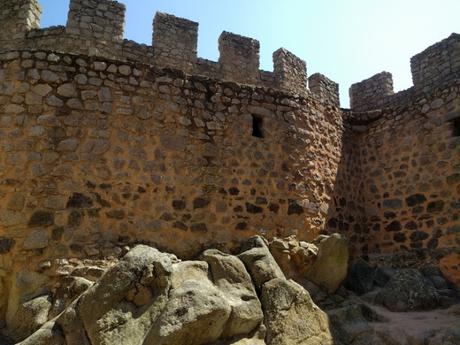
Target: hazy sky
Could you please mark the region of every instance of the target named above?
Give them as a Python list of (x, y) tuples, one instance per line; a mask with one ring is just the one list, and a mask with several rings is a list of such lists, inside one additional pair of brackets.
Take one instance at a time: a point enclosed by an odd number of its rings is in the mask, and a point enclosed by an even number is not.
[[(261, 41), (261, 69), (272, 70), (272, 52), (281, 47), (285, 47), (306, 61), (309, 75), (319, 71), (340, 84), (342, 106), (348, 106), (348, 89), (351, 84), (385, 70), (393, 74), (396, 91), (410, 87), (412, 83), (410, 71), (410, 57), (454, 32), (460, 33), (460, 0), (231, 0), (227, 1), (213, 0), (121, 0), (127, 7), (127, 13), (125, 37), (141, 43), (151, 44), (153, 14), (158, 10), (200, 22), (198, 49), (198, 56), (213, 60), (218, 60), (218, 36), (224, 30), (255, 38)], [(65, 25), (69, 0), (39, 0), (43, 8), (42, 27), (54, 25)]]

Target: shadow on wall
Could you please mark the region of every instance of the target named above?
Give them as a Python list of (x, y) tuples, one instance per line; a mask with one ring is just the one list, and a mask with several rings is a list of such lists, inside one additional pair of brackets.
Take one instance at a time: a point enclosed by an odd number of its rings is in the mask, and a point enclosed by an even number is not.
[(328, 228), (331, 232), (338, 231), (348, 235), (354, 255), (368, 255), (371, 260), (396, 266), (438, 265), (449, 280), (455, 283), (460, 282), (460, 140), (459, 132), (460, 114), (459, 78), (460, 74), (460, 35), (454, 34), (434, 45), (411, 59), (414, 87), (393, 95), (391, 75), (385, 72), (352, 86), (350, 90), (352, 109), (344, 112), (345, 131), (342, 154), (335, 185), (335, 195), (329, 208)]

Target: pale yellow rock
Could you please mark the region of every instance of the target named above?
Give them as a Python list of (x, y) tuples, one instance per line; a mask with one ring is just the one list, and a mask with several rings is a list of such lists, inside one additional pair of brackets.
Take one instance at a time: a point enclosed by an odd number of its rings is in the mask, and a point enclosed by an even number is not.
[(267, 328), (267, 332), (266, 341), (268, 345), (290, 345), (294, 344), (305, 345), (330, 345), (334, 344), (329, 328), (329, 324), (328, 319), (325, 313), (315, 305), (307, 291), (299, 285), (293, 281), (280, 278), (276, 278), (264, 284), (262, 290), (261, 302), (263, 306), (265, 318), (264, 323)]
[(348, 243), (345, 237), (339, 234), (334, 234), (330, 236), (321, 236), (314, 241), (318, 248), (318, 255), (314, 263), (306, 274), (306, 277), (314, 283), (326, 289), (330, 293), (334, 293), (339, 288), (341, 284), (347, 276), (349, 255)]

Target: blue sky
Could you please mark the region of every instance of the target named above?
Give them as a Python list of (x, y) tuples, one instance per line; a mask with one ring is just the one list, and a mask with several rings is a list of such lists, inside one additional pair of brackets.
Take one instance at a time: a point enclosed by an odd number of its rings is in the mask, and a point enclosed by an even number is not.
[[(348, 89), (351, 84), (385, 70), (393, 74), (396, 91), (412, 86), (409, 58), (454, 32), (460, 33), (460, 0), (233, 0), (229, 1), (215, 0), (121, 0), (127, 7), (127, 13), (125, 37), (141, 43), (151, 44), (152, 28), (152, 19), (156, 11), (162, 11), (200, 22), (198, 49), (199, 56), (213, 60), (218, 60), (218, 36), (224, 30), (259, 39), (261, 43), (261, 69), (272, 70), (272, 52), (284, 46), (307, 62), (309, 75), (319, 71), (340, 84), (342, 106), (348, 106)], [(65, 25), (69, 0), (39, 0), (43, 8), (42, 26)]]

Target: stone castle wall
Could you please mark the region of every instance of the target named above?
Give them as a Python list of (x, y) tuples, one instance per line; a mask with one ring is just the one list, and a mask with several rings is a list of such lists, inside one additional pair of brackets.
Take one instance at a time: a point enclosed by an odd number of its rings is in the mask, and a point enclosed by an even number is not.
[(415, 253), (415, 261), (439, 264), (451, 280), (458, 280), (459, 170), (459, 35), (454, 35), (413, 58), (414, 87), (394, 95), (391, 76), (385, 72), (350, 88), (352, 110), (339, 109), (338, 85), (319, 73), (307, 78), (306, 63), (283, 48), (274, 53), (274, 72), (259, 70), (259, 41), (225, 32), (219, 38), (220, 61), (212, 62), (198, 57), (195, 50), (199, 24), (159, 12), (154, 19), (153, 46), (140, 45), (123, 39), (124, 6), (114, 1), (71, 0), (67, 26), (38, 30), (40, 9), (36, 0), (0, 1), (0, 20), (5, 23), (0, 42), (0, 274), (6, 287), (20, 271), (39, 272), (49, 266), (49, 261), (73, 258), (97, 258), (120, 254), (122, 245), (143, 241), (188, 258), (211, 246), (230, 251), (237, 248), (244, 239), (257, 233), (270, 237), (294, 234), (307, 241), (324, 232), (342, 231), (349, 236), (355, 255), (365, 254), (386, 261), (402, 253)]
[(146, 241), (189, 258), (212, 244), (229, 250), (237, 247), (243, 239), (257, 233), (273, 236), (296, 232), (300, 238), (311, 239), (323, 229), (340, 153), (342, 120), (340, 110), (313, 97), (305, 98), (273, 90), (247, 86), (136, 64), (42, 51), (30, 52), (11, 52), (0, 54), (1, 96), (0, 118), (1, 138), (1, 195), (3, 206), (0, 216), (2, 231), (2, 267), (7, 270), (20, 263), (36, 265), (37, 258), (83, 257), (103, 255), (104, 249), (123, 243)]
[[(338, 212), (329, 218), (329, 228), (348, 232), (356, 254), (364, 253), (381, 260), (393, 260), (399, 264), (408, 265), (427, 263), (439, 264), (444, 273), (454, 281), (460, 282), (460, 61), (460, 35), (454, 34), (447, 39), (429, 48), (412, 59), (414, 87), (393, 95), (391, 75), (384, 73), (352, 86), (350, 91), (353, 109), (345, 114), (344, 149), (337, 179), (335, 206), (330, 208)], [(407, 257), (395, 259), (403, 252)], [(450, 71), (442, 74), (442, 70)]]
[[(126, 6), (111, 0), (71, 0), (66, 26), (61, 26), (39, 29), (41, 11), (38, 0), (0, 0), (0, 20), (5, 27), (0, 36), (0, 50), (42, 50), (101, 57), (121, 61), (139, 62), (158, 66), (178, 69), (190, 74), (199, 75), (241, 83), (280, 89), (301, 94), (316, 93), (316, 88), (307, 90), (307, 80), (306, 63), (285, 49), (280, 49), (273, 54), (274, 72), (259, 70), (259, 56), (260, 44), (257, 40), (226, 32), (222, 33), (218, 41), (220, 55), (219, 62), (210, 61), (197, 56), (198, 23), (164, 13), (157, 13), (153, 21), (152, 47), (123, 39)], [(328, 93), (316, 96), (335, 102), (338, 107), (338, 85), (320, 74), (311, 76), (326, 84), (332, 83), (332, 87), (322, 89)]]

